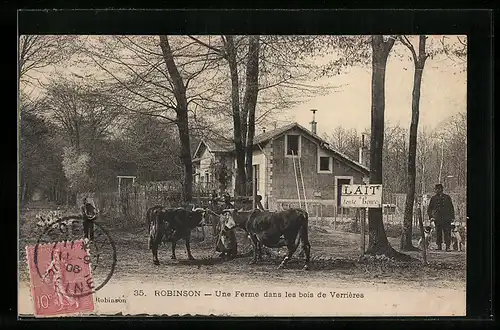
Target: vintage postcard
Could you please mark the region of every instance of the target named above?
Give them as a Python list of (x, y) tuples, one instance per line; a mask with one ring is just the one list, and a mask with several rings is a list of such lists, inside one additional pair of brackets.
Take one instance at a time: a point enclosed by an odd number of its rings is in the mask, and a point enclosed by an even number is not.
[(167, 316), (190, 315), (241, 316), (466, 316), (467, 185), (467, 36), (457, 35), (19, 35), (19, 214), (18, 313), (20, 317), (53, 318), (83, 316)]

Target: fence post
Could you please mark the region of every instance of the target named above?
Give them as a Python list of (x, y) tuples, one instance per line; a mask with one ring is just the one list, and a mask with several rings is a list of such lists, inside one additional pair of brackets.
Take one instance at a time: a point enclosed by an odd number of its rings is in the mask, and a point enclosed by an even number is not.
[(338, 207), (336, 206), (334, 206), (334, 229), (336, 232), (337, 217), (338, 211)]
[(365, 251), (365, 225), (366, 225), (365, 221), (365, 217), (366, 209), (365, 212), (358, 212), (361, 210), (357, 208), (358, 214), (363, 213), (361, 218), (360, 216), (361, 230), (360, 228), (361, 236), (361, 247), (360, 245), (361, 252), (361, 256), (364, 255)]

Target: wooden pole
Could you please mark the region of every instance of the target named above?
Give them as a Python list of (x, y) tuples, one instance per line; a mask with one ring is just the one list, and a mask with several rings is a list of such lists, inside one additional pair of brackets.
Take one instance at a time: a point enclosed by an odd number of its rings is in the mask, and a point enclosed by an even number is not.
[(334, 230), (336, 230), (337, 216), (338, 211), (338, 207), (336, 205), (334, 208)]
[(360, 249), (361, 255), (364, 255), (365, 253), (365, 224), (366, 211), (367, 209), (364, 211), (360, 220), (361, 224), (361, 244)]
[(119, 177), (118, 180), (118, 196), (120, 200), (121, 194), (121, 177)]

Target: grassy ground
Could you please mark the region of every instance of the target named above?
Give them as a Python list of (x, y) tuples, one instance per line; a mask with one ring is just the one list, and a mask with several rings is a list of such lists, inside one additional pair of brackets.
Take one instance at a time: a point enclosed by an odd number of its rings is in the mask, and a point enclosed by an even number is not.
[[(452, 288), (465, 291), (466, 261), (466, 252), (444, 252), (432, 250), (428, 252), (429, 265), (423, 266), (421, 262), (401, 263), (385, 260), (358, 260), (360, 253), (359, 244), (360, 234), (332, 230), (329, 226), (310, 225), (311, 252), (313, 259), (310, 272), (302, 271), (303, 259), (297, 258), (298, 251), (286, 270), (277, 270), (281, 257), (265, 257), (263, 261), (256, 265), (249, 265), (251, 250), (250, 243), (242, 232), (237, 232), (239, 257), (231, 261), (223, 261), (216, 257), (213, 241), (209, 227), (205, 229), (205, 237), (203, 241), (199, 232), (193, 234), (191, 249), (196, 261), (187, 261), (184, 242), (180, 241), (177, 246), (177, 261), (170, 260), (170, 246), (162, 246), (159, 252), (160, 266), (153, 266), (151, 253), (147, 246), (147, 232), (145, 226), (125, 229), (108, 228), (117, 247), (117, 264), (113, 277), (113, 281), (138, 279), (142, 281), (155, 280), (160, 277), (164, 280), (184, 278), (188, 281), (193, 281), (216, 277), (221, 280), (240, 282), (263, 281), (267, 283), (308, 283), (322, 285), (326, 283), (377, 284), (391, 285), (395, 288)], [(29, 244), (35, 244), (39, 230), (35, 225), (34, 210), (21, 212), (20, 237), (19, 247), (20, 253), (20, 279), (25, 282), (29, 281), (25, 259), (24, 247)], [(388, 237), (393, 248), (399, 249), (399, 238)], [(409, 252), (414, 258), (421, 259), (420, 252)], [(280, 249), (279, 254), (284, 255), (285, 249)]]

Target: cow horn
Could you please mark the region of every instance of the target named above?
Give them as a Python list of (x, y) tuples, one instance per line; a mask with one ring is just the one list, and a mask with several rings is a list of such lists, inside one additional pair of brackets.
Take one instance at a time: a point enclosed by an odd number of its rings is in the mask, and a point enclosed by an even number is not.
[(205, 209), (201, 208), (196, 208), (192, 210), (194, 211), (193, 212), (203, 211), (204, 213)]
[(222, 213), (231, 212), (232, 212), (236, 209), (230, 208), (232, 209), (224, 209), (223, 208)]

